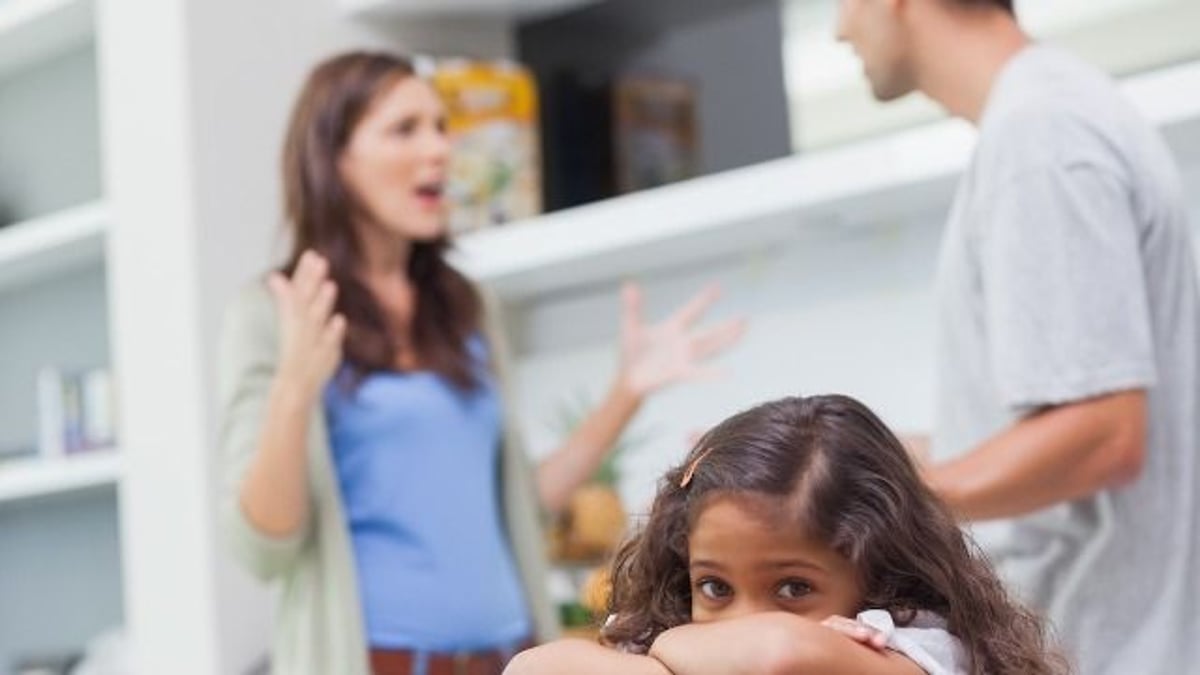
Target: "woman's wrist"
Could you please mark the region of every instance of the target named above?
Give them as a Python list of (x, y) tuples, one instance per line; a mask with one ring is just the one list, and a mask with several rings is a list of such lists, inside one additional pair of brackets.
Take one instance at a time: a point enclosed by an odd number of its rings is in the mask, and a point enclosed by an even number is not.
[(302, 414), (307, 412), (314, 406), (320, 391), (304, 378), (290, 375), (281, 370), (275, 377), (272, 384), (270, 395), (273, 406), (286, 414)]
[(645, 401), (647, 395), (626, 373), (619, 373), (609, 390), (608, 400), (615, 405), (636, 411)]

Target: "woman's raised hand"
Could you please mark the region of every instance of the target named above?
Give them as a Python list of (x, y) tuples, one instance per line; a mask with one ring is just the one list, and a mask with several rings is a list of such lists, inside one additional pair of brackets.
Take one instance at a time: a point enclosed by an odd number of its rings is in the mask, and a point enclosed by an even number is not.
[(672, 384), (711, 376), (715, 372), (704, 363), (736, 343), (745, 331), (745, 320), (729, 320), (705, 329), (697, 329), (696, 325), (719, 297), (719, 288), (712, 286), (700, 292), (660, 323), (649, 325), (643, 321), (641, 290), (633, 284), (628, 284), (622, 289), (623, 309), (621, 331), (621, 378), (630, 391), (645, 396)]
[(281, 330), (280, 358), (278, 376), (285, 386), (299, 388), (297, 392), (309, 396), (316, 396), (335, 371), (341, 360), (346, 324), (344, 317), (333, 313), (337, 291), (336, 285), (328, 278), (329, 264), (323, 257), (310, 250), (301, 256), (290, 279), (279, 273), (270, 275), (268, 284), (276, 300)]

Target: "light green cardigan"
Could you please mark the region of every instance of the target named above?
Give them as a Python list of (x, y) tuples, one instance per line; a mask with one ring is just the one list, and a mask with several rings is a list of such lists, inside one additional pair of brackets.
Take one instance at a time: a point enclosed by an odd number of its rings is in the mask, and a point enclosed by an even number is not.
[[(350, 538), (334, 469), (322, 410), (318, 405), (308, 432), (308, 460), (312, 505), (309, 523), (292, 537), (278, 538), (265, 535), (249, 523), (240, 507), (239, 490), (246, 469), (255, 454), (278, 356), (278, 325), (274, 302), (264, 283), (253, 283), (239, 292), (226, 317), (220, 343), (218, 385), (221, 422), (219, 440), (224, 478), (220, 500), (223, 523), (234, 553), (243, 566), (261, 580), (279, 582), (272, 654), (273, 672), (279, 675), (370, 675), (360, 601)], [(540, 641), (557, 638), (558, 626), (545, 587), (546, 568), (533, 475), (509, 413), (500, 469), (506, 527)], [(489, 337), (496, 370), (502, 384), (506, 381), (507, 352), (491, 301), (486, 301)]]

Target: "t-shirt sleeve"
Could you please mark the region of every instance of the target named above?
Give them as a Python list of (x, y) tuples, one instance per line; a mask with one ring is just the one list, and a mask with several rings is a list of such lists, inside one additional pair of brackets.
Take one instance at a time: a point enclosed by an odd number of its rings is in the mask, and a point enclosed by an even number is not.
[(1042, 162), (993, 187), (979, 212), (978, 248), (988, 347), (1002, 402), (1021, 412), (1048, 405), (1067, 403), (1107, 393), (1152, 386), (1156, 377), (1146, 286), (1140, 252), (1140, 237), (1130, 191), (1114, 171), (1092, 162)]
[(929, 675), (970, 675), (969, 658), (960, 641), (946, 630), (944, 621), (939, 617), (925, 613), (919, 613), (916, 621), (907, 626), (898, 627), (889, 613), (883, 610), (869, 610), (859, 614), (856, 620), (884, 634), (888, 639), (887, 647), (914, 662)]

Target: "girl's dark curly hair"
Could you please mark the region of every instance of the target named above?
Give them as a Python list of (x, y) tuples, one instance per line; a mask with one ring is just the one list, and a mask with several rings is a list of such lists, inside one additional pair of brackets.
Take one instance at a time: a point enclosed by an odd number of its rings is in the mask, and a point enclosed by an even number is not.
[(904, 626), (922, 609), (942, 616), (971, 657), (971, 675), (1053, 675), (1070, 671), (1050, 644), (1047, 628), (1039, 617), (1012, 599), (978, 549), (966, 538), (947, 509), (924, 484), (903, 445), (867, 407), (847, 396), (792, 397), (761, 405), (726, 420), (703, 437), (684, 463), (665, 475), (643, 528), (620, 548), (612, 566), (613, 591), (608, 605), (612, 619), (601, 634), (606, 642), (648, 649), (660, 632), (691, 621), (688, 537), (704, 505), (718, 495), (753, 494), (778, 498), (784, 517), (846, 558), (858, 573), (865, 595), (861, 609), (886, 609)]

